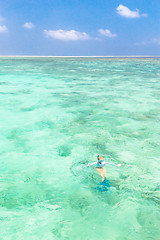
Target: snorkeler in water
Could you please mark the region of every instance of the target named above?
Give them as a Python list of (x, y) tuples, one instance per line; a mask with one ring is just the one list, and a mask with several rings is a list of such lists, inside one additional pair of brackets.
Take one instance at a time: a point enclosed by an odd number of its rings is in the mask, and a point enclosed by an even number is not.
[(99, 172), (102, 178), (102, 182), (106, 179), (107, 175), (106, 177), (106, 168), (104, 166), (107, 164), (120, 167), (121, 165), (122, 164), (117, 164), (111, 163), (104, 161), (103, 157), (98, 155), (98, 159), (97, 162), (90, 163), (86, 165), (86, 167), (89, 166), (95, 165), (97, 172)]

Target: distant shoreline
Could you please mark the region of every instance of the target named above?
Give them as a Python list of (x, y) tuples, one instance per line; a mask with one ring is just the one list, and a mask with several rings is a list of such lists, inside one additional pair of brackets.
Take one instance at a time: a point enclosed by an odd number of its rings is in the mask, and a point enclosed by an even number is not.
[(160, 58), (160, 56), (30, 56), (26, 55), (28, 56), (24, 55), (3, 55), (1, 56), (0, 57), (1, 58)]

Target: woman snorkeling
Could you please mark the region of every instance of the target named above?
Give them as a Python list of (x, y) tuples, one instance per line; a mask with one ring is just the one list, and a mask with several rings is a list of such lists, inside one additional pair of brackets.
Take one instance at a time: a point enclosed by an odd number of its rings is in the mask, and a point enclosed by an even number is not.
[(107, 175), (106, 177), (106, 168), (104, 166), (107, 164), (120, 167), (121, 165), (122, 164), (117, 164), (111, 163), (104, 161), (103, 157), (98, 155), (98, 159), (97, 162), (89, 163), (87, 166), (95, 165), (97, 173), (98, 172), (99, 172), (102, 178), (102, 182), (106, 179)]

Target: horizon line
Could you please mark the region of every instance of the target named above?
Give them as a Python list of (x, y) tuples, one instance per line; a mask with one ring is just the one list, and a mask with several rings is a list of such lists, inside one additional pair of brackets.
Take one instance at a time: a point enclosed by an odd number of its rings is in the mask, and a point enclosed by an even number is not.
[(144, 55), (133, 55), (121, 56), (123, 55), (119, 56), (107, 56), (99, 55), (95, 56), (97, 55), (86, 56), (82, 55), (83, 56), (73, 56), (75, 55), (71, 56), (73, 55), (69, 56), (63, 56), (57, 55), (59, 56), (49, 55), (0, 55), (0, 59), (2, 57), (27, 57), (25, 58), (30, 57), (42, 57), (46, 58), (44, 57), (48, 58), (46, 57), (61, 58), (59, 57), (68, 58), (72, 58), (70, 57), (78, 58), (82, 57), (87, 58), (92, 58), (90, 57), (95, 58), (97, 57), (102, 58), (160, 58), (160, 56)]

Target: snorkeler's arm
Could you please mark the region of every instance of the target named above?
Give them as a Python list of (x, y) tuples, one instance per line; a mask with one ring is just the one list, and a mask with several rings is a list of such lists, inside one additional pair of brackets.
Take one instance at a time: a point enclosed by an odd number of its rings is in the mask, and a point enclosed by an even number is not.
[(96, 165), (98, 163), (96, 162), (92, 162), (94, 163), (89, 163), (84, 167), (89, 167), (93, 165)]
[(96, 162), (92, 162), (94, 163), (89, 163), (86, 165), (79, 168), (82, 169), (86, 167), (91, 167), (89, 166), (96, 165), (98, 163)]
[(111, 163), (104, 161), (104, 164), (108, 164), (114, 166), (120, 167), (121, 165), (122, 164), (117, 164)]

